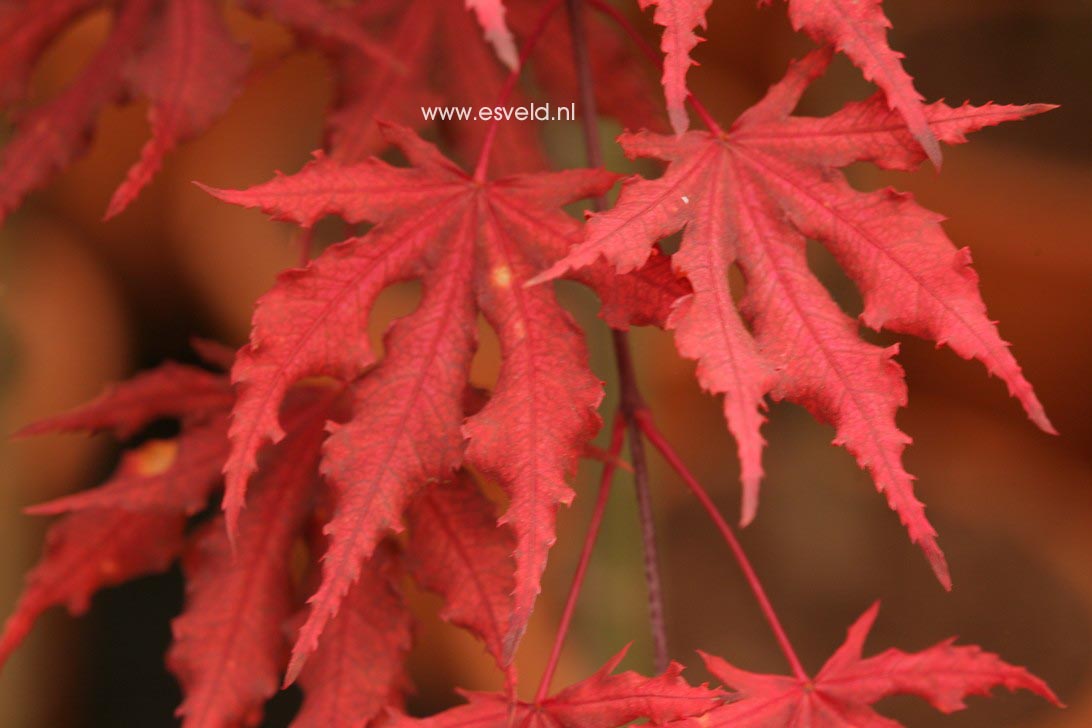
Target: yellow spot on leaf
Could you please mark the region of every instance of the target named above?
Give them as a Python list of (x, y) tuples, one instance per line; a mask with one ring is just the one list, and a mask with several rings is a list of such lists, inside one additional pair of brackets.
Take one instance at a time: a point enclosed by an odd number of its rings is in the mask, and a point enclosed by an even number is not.
[(153, 440), (134, 451), (132, 460), (137, 473), (142, 476), (153, 476), (163, 473), (171, 467), (176, 459), (178, 448), (177, 440)]
[(512, 274), (510, 268), (504, 265), (498, 265), (491, 270), (491, 277), (493, 285), (499, 288), (510, 288), (512, 281)]

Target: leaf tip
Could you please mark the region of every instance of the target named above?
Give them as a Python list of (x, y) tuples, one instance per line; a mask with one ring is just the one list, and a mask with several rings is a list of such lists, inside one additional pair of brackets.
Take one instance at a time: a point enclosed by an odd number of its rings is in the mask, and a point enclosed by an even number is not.
[(108, 222), (123, 212), (132, 200), (133, 196), (126, 193), (126, 186), (121, 186), (113, 194), (101, 219), (102, 222)]
[(942, 169), (943, 156), (940, 144), (935, 134), (931, 130), (927, 130), (916, 136), (918, 141), (937, 173)]
[(943, 553), (934, 542), (928, 545), (924, 544), (922, 546), (927, 558), (934, 573), (939, 582), (946, 592), (952, 592), (953, 585), (948, 564)]

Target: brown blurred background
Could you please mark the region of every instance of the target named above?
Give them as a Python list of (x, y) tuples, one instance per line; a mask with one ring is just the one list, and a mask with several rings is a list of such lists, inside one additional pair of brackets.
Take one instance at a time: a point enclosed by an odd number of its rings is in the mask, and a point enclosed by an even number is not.
[[(850, 172), (859, 185), (897, 184), (951, 219), (945, 226), (956, 244), (971, 246), (986, 300), (1062, 435), (1054, 439), (1037, 431), (981, 367), (917, 340), (900, 339), (912, 400), (898, 422), (916, 441), (906, 457), (952, 565), (956, 589), (945, 595), (868, 479), (845, 452), (828, 445), (833, 433), (793, 406), (774, 406), (767, 426), (766, 479), (758, 519), (742, 536), (806, 665), (814, 671), (842, 639), (846, 626), (876, 598), (885, 603), (868, 649), (919, 649), (951, 634), (978, 643), (1045, 678), (1071, 707), (1059, 712), (1025, 695), (972, 700), (967, 712), (942, 718), (914, 699), (887, 701), (880, 708), (911, 726), (1081, 728), (1092, 724), (1092, 496), (1089, 461), (1090, 307), (1092, 199), (1092, 3), (1084, 0), (886, 0), (893, 46), (907, 53), (907, 67), (928, 99), (1060, 102), (1062, 109), (1028, 122), (979, 133), (968, 146), (947, 150), (943, 174), (885, 175), (864, 167)], [(291, 229), (213, 200), (189, 183), (195, 179), (219, 186), (243, 186), (299, 167), (320, 142), (321, 118), (331, 90), (322, 58), (307, 52), (277, 62), (290, 40), (276, 27), (233, 14), (233, 29), (252, 44), (260, 74), (221, 123), (169, 159), (164, 172), (127, 213), (104, 225), (98, 218), (147, 132), (141, 104), (105, 113), (92, 151), (0, 228), (0, 433), (82, 401), (112, 381), (167, 358), (192, 359), (186, 340), (196, 334), (238, 345), (245, 340), (252, 302), (295, 257)], [(175, 571), (101, 594), (81, 622), (51, 611), (0, 677), (0, 727), (170, 726), (178, 690), (161, 665), (171, 619), (182, 605), (180, 576)], [(666, 576), (671, 652), (703, 680), (693, 649), (700, 647), (755, 671), (786, 669), (733, 563), (706, 520), (670, 473), (654, 460), (654, 483)], [(627, 478), (621, 478), (556, 684), (583, 678), (626, 642), (636, 641), (625, 666), (648, 672), (649, 654), (636, 520)], [(20, 514), (21, 507), (97, 482), (117, 455), (109, 441), (68, 437), (0, 443), (0, 609), (6, 614), (40, 548), (43, 523)], [(750, 2), (716, 2), (693, 85), (719, 118), (729, 119), (755, 100), (808, 43), (788, 30), (782, 6), (757, 12)], [(665, 431), (734, 519), (738, 500), (736, 456), (716, 401), (702, 394), (665, 333), (643, 329), (634, 334), (641, 382)], [(415, 708), (432, 710), (454, 701), (453, 686), (492, 687), (497, 679), (472, 641), (426, 615), (414, 654)], [(593, 500), (585, 496), (561, 516), (560, 539), (519, 665), (529, 687), (540, 672)], [(103, 34), (103, 17), (84, 21), (49, 52), (35, 80), (36, 93), (47, 95), (72, 74)], [(869, 91), (846, 61), (841, 61), (805, 100), (804, 112), (825, 113)], [(608, 341), (589, 294), (566, 287), (566, 299), (590, 332), (594, 369), (608, 383), (614, 379)], [(860, 310), (852, 287), (817, 249), (813, 265), (852, 314)], [(375, 327), (414, 304), (412, 288), (383, 296)], [(574, 164), (575, 127), (549, 129), (556, 159)], [(285, 725), (294, 697), (276, 699), (267, 725)], [(582, 467), (577, 493), (591, 493), (599, 466)], [(492, 349), (485, 345), (476, 372), (488, 379)], [(424, 615), (436, 609), (429, 597), (413, 595)]]

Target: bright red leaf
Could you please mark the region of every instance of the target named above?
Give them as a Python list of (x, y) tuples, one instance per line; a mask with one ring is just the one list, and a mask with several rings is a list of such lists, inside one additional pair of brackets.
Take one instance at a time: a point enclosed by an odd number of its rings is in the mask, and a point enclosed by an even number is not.
[[(706, 389), (724, 396), (725, 417), (738, 443), (744, 492), (742, 521), (749, 522), (756, 509), (763, 441), (759, 432), (766, 393), (804, 405), (818, 419), (835, 425), (836, 438), (868, 469), (945, 586), (950, 584), (946, 563), (900, 459), (909, 438), (897, 429), (894, 413), (907, 402), (902, 370), (891, 358), (897, 348), (883, 349), (860, 340), (855, 323), (843, 313), (806, 265), (805, 238), (817, 238), (831, 251), (864, 294), (866, 325), (924, 336), (985, 364), (989, 371), (1003, 379), (1041, 429), (1053, 431), (1043, 409), (986, 312), (966, 250), (956, 250), (940, 227), (940, 218), (895, 191), (860, 192), (852, 188), (837, 169), (859, 160), (907, 170), (921, 162), (922, 153), (900, 117), (887, 109), (882, 96), (852, 104), (826, 119), (789, 116), (807, 85), (827, 67), (829, 52), (819, 51), (792, 65), (786, 78), (723, 135), (696, 131), (677, 138), (640, 133), (624, 135), (621, 142), (629, 155), (665, 159), (669, 167), (660, 179), (627, 181), (616, 207), (589, 220), (585, 242), (533, 281), (547, 280), (605, 257), (623, 273), (643, 266), (655, 241), (683, 228), (683, 241), (673, 263), (689, 280), (695, 293), (679, 302), (669, 321), (681, 353), (698, 361), (698, 378)], [(940, 102), (926, 108), (934, 134), (948, 143), (961, 143), (969, 131), (1045, 111), (1047, 106), (950, 107)], [(737, 264), (747, 283), (740, 309), (753, 328), (748, 331), (733, 301), (726, 273)]]
[[(862, 292), (864, 325), (927, 337), (999, 375), (1041, 429), (1053, 431), (1037, 398), (985, 312), (968, 254), (946, 239), (937, 216), (893, 190), (862, 192), (849, 187), (840, 169), (860, 161), (908, 171), (979, 128), (1045, 111), (1049, 106), (926, 106), (889, 43), (880, 0), (787, 0), (790, 21), (828, 47), (793, 66), (784, 80), (724, 133), (692, 98), (710, 132), (687, 132), (687, 76), (711, 0), (638, 0), (662, 29), (662, 81), (674, 137), (660, 136), (662, 113), (652, 78), (631, 67), (643, 42), (611, 5), (530, 0), (237, 0), (325, 55), (334, 90), (322, 153), (297, 173), (242, 191), (210, 192), (312, 230), (328, 214), (361, 231), (299, 269), (285, 271), (258, 304), (248, 345), (239, 352), (206, 341), (193, 344), (204, 361), (232, 376), (169, 363), (114, 387), (89, 404), (25, 428), (21, 434), (103, 430), (124, 441), (173, 420), (178, 436), (137, 441), (102, 486), (29, 509), (60, 516), (0, 638), (1, 665), (49, 606), (83, 611), (97, 590), (167, 568), (180, 555), (187, 600), (166, 659), (185, 696), (177, 712), (185, 726), (256, 725), (279, 685), (298, 680), (303, 702), (293, 726), (434, 726), (604, 728), (640, 723), (689, 726), (893, 726), (870, 706), (894, 693), (919, 694), (945, 713), (1000, 684), (1058, 701), (1042, 681), (978, 648), (946, 642), (914, 654), (892, 650), (864, 659), (861, 649), (877, 608), (867, 611), (814, 681), (806, 677), (766, 594), (726, 523), (695, 479), (684, 475), (733, 550), (798, 678), (751, 674), (710, 656), (706, 664), (734, 693), (687, 685), (676, 662), (656, 678), (616, 670), (621, 653), (594, 675), (547, 698), (520, 701), (513, 658), (538, 596), (559, 504), (572, 500), (568, 480), (582, 455), (620, 466), (617, 439), (607, 454), (592, 445), (603, 386), (589, 369), (583, 334), (543, 281), (566, 274), (597, 292), (604, 320), (615, 330), (646, 323), (669, 327), (705, 389), (719, 394), (740, 452), (744, 523), (752, 519), (758, 503), (766, 396), (797, 402), (836, 429), (836, 437), (871, 474), (947, 586), (947, 567), (900, 459), (908, 439), (894, 423), (907, 391), (892, 348), (872, 347), (807, 268), (805, 240), (823, 243)], [(247, 81), (247, 50), (229, 31), (227, 4), (212, 0), (0, 0), (0, 103), (13, 129), (0, 154), (0, 219), (83, 152), (101, 110), (135, 98), (147, 102), (151, 136), (109, 204), (108, 216), (123, 210), (152, 179), (168, 152), (212, 126)], [(439, 617), (476, 635), (504, 673), (505, 692), (467, 694), (468, 703), (420, 721), (404, 716), (414, 619), (400, 591), (407, 577), (440, 596)], [(626, 153), (668, 162), (663, 177), (627, 180), (616, 206), (583, 224), (560, 208), (608, 192), (618, 178), (604, 169), (550, 172), (545, 150), (566, 150), (573, 126), (526, 123), (482, 124), (479, 109), (520, 106), (530, 99), (577, 111), (590, 135), (600, 112), (642, 132), (622, 136)], [(94, 11), (110, 22), (103, 41), (62, 90), (36, 107), (27, 103), (28, 83), (52, 42)], [(844, 52), (881, 91), (822, 119), (791, 116), (801, 95), (836, 50)], [(368, 321), (378, 296), (392, 283), (419, 281), (418, 308), (390, 325), (381, 359), (371, 348)], [(623, 410), (681, 473), (686, 470), (644, 410), (629, 368), (622, 366)], [(482, 322), (496, 333), (500, 363), (492, 392), (468, 381)], [(548, 688), (603, 511), (597, 510), (541, 689)], [(528, 82), (516, 88), (517, 37), (524, 40)], [(478, 486), (479, 475), (504, 489), (497, 505)], [(681, 232), (679, 253), (665, 256), (659, 241)], [(405, 167), (378, 160), (392, 140)], [(409, 128), (433, 131), (450, 158)], [(746, 291), (731, 290), (731, 269), (742, 271)], [(224, 484), (223, 513), (207, 513)], [(445, 106), (448, 118), (427, 119), (425, 109)], [(452, 159), (479, 161), (472, 176)]]
[[(246, 80), (248, 52), (234, 40), (222, 16), (221, 4), (212, 0), (47, 0), (5, 4), (0, 10), (0, 107), (14, 107), (25, 93), (27, 78), (46, 45), (85, 13), (99, 7), (113, 13), (113, 27), (102, 46), (66, 88), (40, 106), (14, 114), (15, 131), (0, 152), (0, 221), (19, 205), (28, 193), (43, 186), (84, 152), (99, 114), (107, 105), (138, 97), (148, 99), (151, 137), (111, 199), (105, 216), (120, 214), (151, 180), (173, 147), (204, 132), (229, 106)], [(271, 15), (288, 28), (320, 45), (328, 45), (366, 60), (371, 66), (407, 70), (395, 54), (370, 36), (352, 12), (317, 0), (245, 0), (239, 4), (254, 12)]]
[(37, 2), (5, 3), (0, 7), (0, 108), (17, 103), (24, 95), (34, 64), (48, 45), (65, 26), (97, 4), (97, 0), (37, 0)]
[(227, 445), (225, 437), (227, 409), (232, 401), (226, 377), (179, 365), (166, 365), (111, 388), (91, 403), (23, 429), (22, 434), (110, 430), (125, 438), (158, 418), (173, 417), (182, 420), (183, 431), (177, 440), (149, 442), (128, 453), (101, 491), (96, 489), (32, 509), (50, 513), (72, 510), (48, 530), (44, 555), (29, 575), (20, 599), (0, 634), (0, 666), (28, 633), (40, 614), (51, 606), (65, 604), (74, 615), (85, 611), (93, 594), (103, 588), (166, 569), (182, 549), (186, 515), (195, 511), (219, 480), (209, 453), (219, 448), (221, 461)]
[(29, 192), (42, 186), (83, 152), (100, 111), (107, 105), (119, 99), (125, 90), (123, 71), (127, 61), (137, 49), (152, 6), (151, 0), (130, 0), (121, 5), (110, 33), (100, 48), (77, 77), (53, 99), (19, 116), (17, 125), (9, 141), (0, 151), (0, 222), (19, 205)]
[(869, 608), (848, 631), (847, 638), (812, 681), (804, 682), (792, 677), (751, 673), (738, 669), (717, 656), (702, 655), (709, 670), (734, 692), (726, 703), (700, 719), (680, 722), (678, 728), (765, 728), (772, 726), (788, 728), (896, 728), (901, 724), (880, 715), (870, 707), (883, 698), (901, 693), (922, 697), (943, 714), (965, 709), (964, 699), (971, 695), (987, 695), (999, 685), (1013, 691), (1024, 688), (1060, 706), (1058, 699), (1044, 682), (1021, 667), (1009, 665), (997, 656), (974, 646), (955, 646), (952, 638), (915, 654), (893, 649), (863, 659), (862, 647), (878, 613), (879, 603)]
[(213, 0), (168, 0), (143, 51), (130, 61), (129, 74), (131, 87), (151, 102), (149, 114), (152, 136), (141, 151), (141, 158), (129, 171), (126, 179), (116, 191), (108, 207), (106, 216), (111, 217), (122, 211), (148, 183), (161, 166), (164, 155), (180, 142), (200, 134), (225, 111), (240, 90), (248, 63), (248, 54), (231, 36)]
[[(379, 539), (400, 527), (402, 509), (426, 481), (448, 479), (464, 460), (504, 485), (512, 501), (505, 517), (517, 534), (515, 604), (503, 651), (508, 663), (529, 616), (554, 533), (554, 509), (572, 498), (565, 480), (599, 423), (595, 408), (601, 396), (600, 384), (588, 370), (582, 337), (550, 291), (522, 287), (533, 272), (558, 258), (576, 239), (578, 224), (557, 209), (562, 204), (604, 192), (616, 177), (603, 171), (581, 170), (477, 182), (406, 129), (391, 129), (390, 133), (414, 167), (397, 168), (375, 159), (347, 167), (321, 156), (296, 175), (284, 176), (246, 191), (213, 191), (219, 198), (310, 227), (325, 214), (338, 214), (350, 223), (377, 222), (367, 235), (335, 245), (305, 269), (287, 272), (259, 302), (250, 345), (240, 352), (232, 375), (240, 390), (233, 418), (225, 500), (229, 528), (236, 522), (260, 444), (282, 437), (276, 414), (285, 389), (300, 378), (319, 374), (354, 381), (375, 361), (366, 337), (367, 312), (382, 289), (396, 281), (419, 277), (424, 285), (424, 298), (415, 313), (395, 323), (387, 337), (387, 357), (355, 386), (354, 420), (332, 433), (322, 467), (338, 494), (322, 582), (297, 646), (290, 676), (294, 676)], [(499, 380), (487, 405), (464, 421), (463, 402), (479, 310), (498, 334), (503, 355)], [(606, 300), (661, 301), (660, 294), (636, 297), (631, 291), (658, 277), (631, 276), (618, 283), (598, 270)], [(634, 311), (634, 317), (646, 321), (650, 312)]]

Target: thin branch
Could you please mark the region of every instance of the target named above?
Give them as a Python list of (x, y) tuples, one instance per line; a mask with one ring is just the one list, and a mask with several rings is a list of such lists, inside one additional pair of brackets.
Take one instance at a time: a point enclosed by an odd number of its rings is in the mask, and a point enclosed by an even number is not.
[(795, 676), (803, 683), (810, 680), (801, 663), (752, 565), (730, 526), (722, 516), (705, 489), (689, 470), (656, 426), (649, 410), (643, 410), (637, 414), (637, 424), (649, 441), (658, 449), (669, 464), (681, 477), (714, 522), (732, 552), (759, 604), (760, 608), (770, 627)]
[[(524, 42), (521, 48), (518, 64), (507, 77), (498, 96), (497, 105), (501, 106), (505, 104), (510, 96), (520, 76), (524, 66), (546, 29), (553, 14), (560, 6), (562, 0), (550, 0), (543, 9), (533, 29)], [(485, 181), (490, 157), (499, 126), (500, 118), (494, 117), (487, 131), (475, 168), (473, 179), (480, 183)]]
[[(627, 334), (621, 331), (611, 331), (621, 388), (621, 412), (627, 423), (630, 457), (632, 461), (643, 548), (645, 577), (647, 585), (655, 671), (660, 674), (667, 669), (669, 661), (662, 582), (648, 472), (641, 434), (634, 416), (644, 405), (637, 386)], [(599, 167), (604, 164), (598, 137), (598, 116), (586, 36), (582, 14), (583, 4), (580, 0), (566, 0), (579, 88), (582, 126), (587, 159), (590, 166)], [(593, 201), (596, 211), (605, 208), (605, 200), (600, 197)]]
[(577, 567), (571, 585), (549, 658), (541, 678), (534, 700), (535, 704), (540, 704), (547, 696), (573, 616), (576, 604), (585, 579), (591, 556), (598, 537), (612, 486), (614, 473), (619, 463), (619, 457), (624, 440), (626, 419), (619, 412), (614, 419), (608, 459), (604, 461), (597, 499), (587, 531)]

